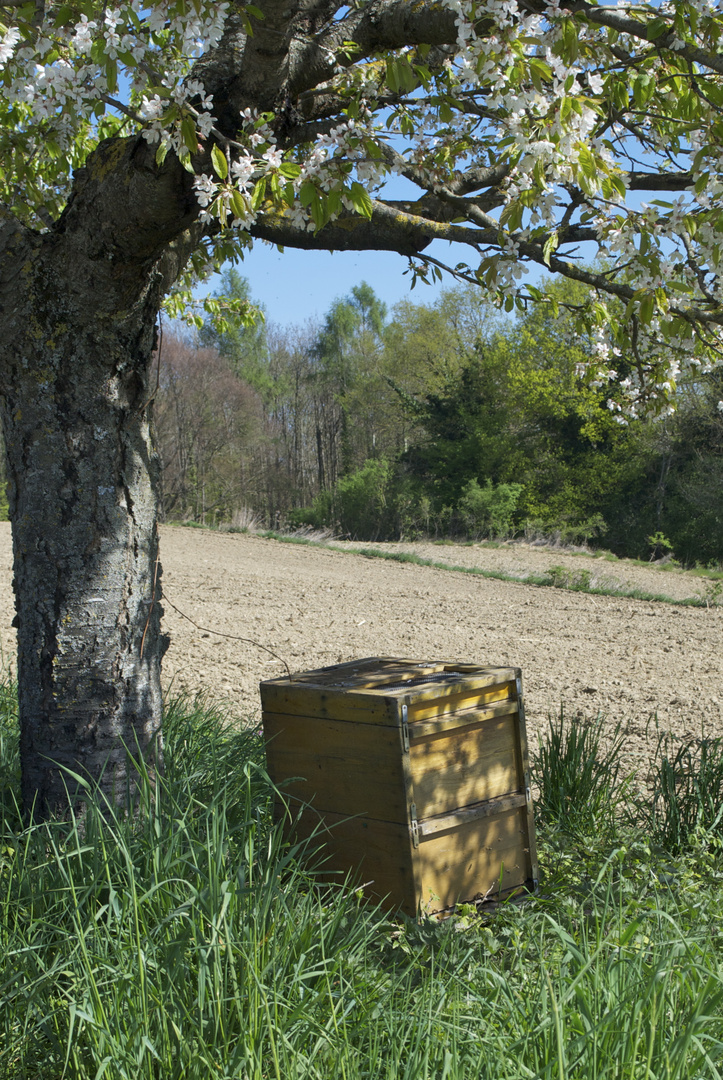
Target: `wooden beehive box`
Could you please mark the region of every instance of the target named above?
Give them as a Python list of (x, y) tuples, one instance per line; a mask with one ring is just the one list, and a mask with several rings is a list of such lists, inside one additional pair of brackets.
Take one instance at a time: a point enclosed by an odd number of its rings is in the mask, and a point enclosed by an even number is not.
[(276, 815), (285, 819), (288, 834), (301, 839), (315, 832), (327, 847), (326, 870), (354, 873), (369, 895), (411, 915), (440, 912), (460, 902), (502, 896), (521, 886), (534, 887), (538, 878), (520, 669), (386, 658), (369, 658), (260, 683), (269, 773), (283, 793)]

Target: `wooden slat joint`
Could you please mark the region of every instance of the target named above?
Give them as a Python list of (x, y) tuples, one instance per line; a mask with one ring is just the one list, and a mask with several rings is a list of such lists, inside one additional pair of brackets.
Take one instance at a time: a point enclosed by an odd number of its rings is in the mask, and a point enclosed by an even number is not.
[(493, 702), (487, 705), (450, 714), (446, 714), (438, 718), (415, 720), (410, 721), (409, 735), (412, 742), (430, 735), (440, 733), (448, 733), (463, 727), (508, 715), (516, 715), (518, 710), (518, 701), (509, 699)]
[(461, 808), (449, 813), (428, 818), (418, 823), (420, 838), (421, 842), (439, 833), (459, 826), (468, 822), (498, 815), (506, 811), (527, 806), (527, 798), (526, 793), (520, 791)]

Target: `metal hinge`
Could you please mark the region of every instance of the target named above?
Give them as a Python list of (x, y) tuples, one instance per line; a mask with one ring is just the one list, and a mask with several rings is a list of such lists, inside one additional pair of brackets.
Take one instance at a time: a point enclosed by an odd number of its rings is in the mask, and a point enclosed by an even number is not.
[(516, 678), (516, 694), (518, 703), (520, 718), (524, 720), (524, 705), (522, 683), (521, 675)]
[(408, 707), (406, 703), (401, 706), (401, 718), (402, 740), (403, 748), (404, 752), (408, 753), (410, 749), (410, 745), (408, 719)]
[(413, 847), (418, 849), (419, 845), (419, 829), (417, 815), (416, 806), (413, 802), (410, 806), (410, 825)]

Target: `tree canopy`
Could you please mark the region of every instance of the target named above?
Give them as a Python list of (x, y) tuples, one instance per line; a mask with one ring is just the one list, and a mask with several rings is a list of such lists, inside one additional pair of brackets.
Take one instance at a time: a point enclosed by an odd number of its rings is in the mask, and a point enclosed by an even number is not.
[[(723, 67), (719, 46), (723, 18), (711, 0), (608, 4), (499, 0), (373, 0), (348, 6), (327, 0), (261, 1), (256, 5), (223, 2), (35, 3), (5, 5), (0, 26), (1, 200), (19, 223), (41, 230), (68, 227), (74, 214), (95, 212), (108, 251), (139, 231), (175, 247), (173, 258), (165, 248), (164, 286), (170, 287), (187, 261), (196, 275), (257, 238), (302, 247), (394, 249), (409, 257), (416, 275), (438, 274), (445, 265), (458, 277), (481, 285), (509, 306), (542, 295), (522, 272), (529, 263), (593, 287), (579, 313), (597, 338), (597, 359), (590, 362), (591, 378), (618, 379), (628, 403), (643, 399), (665, 407), (682, 367), (711, 365), (719, 356), (722, 315), (720, 301)], [(110, 176), (136, 189), (132, 221), (113, 209), (119, 193)], [(407, 198), (388, 198), (393, 173), (409, 181)], [(445, 264), (435, 239), (453, 243), (452, 261)], [(634, 361), (621, 376), (616, 361), (621, 352)]]

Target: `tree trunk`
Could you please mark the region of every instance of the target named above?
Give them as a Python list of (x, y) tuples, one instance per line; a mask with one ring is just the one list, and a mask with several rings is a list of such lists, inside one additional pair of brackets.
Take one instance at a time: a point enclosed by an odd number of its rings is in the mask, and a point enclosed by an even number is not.
[(107, 370), (106, 357), (87, 356), (85, 363), (52, 361), (43, 347), (5, 398), (3, 411), (13, 535), (21, 735), (22, 791), (26, 812), (35, 804), (38, 817), (66, 810), (78, 784), (67, 769), (93, 781), (102, 775), (101, 789), (116, 803), (124, 800), (134, 778), (128, 776), (129, 756), (142, 755), (153, 769), (159, 762), (161, 707), (160, 565), (158, 561), (157, 504), (158, 464), (149, 426), (144, 360)]
[(157, 274), (142, 265), (122, 276), (108, 256), (72, 259), (63, 238), (32, 235), (14, 269), (6, 260), (0, 279), (0, 383), (13, 534), (23, 804), (36, 820), (64, 812), (83, 795), (74, 773), (96, 786), (116, 804), (123, 804), (138, 782), (136, 759), (143, 758), (152, 773), (162, 763), (160, 662), (166, 643), (160, 632), (161, 604), (157, 512), (160, 471), (149, 422), (153, 381), (149, 378), (160, 294)]

